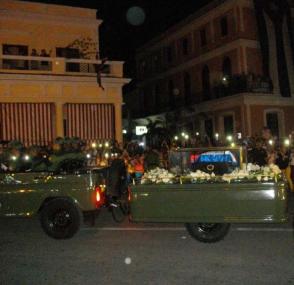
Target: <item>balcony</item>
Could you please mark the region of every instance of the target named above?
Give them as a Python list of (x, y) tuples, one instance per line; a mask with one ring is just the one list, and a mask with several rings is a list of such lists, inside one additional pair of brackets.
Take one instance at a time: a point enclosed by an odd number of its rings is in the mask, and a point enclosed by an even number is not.
[(268, 94), (273, 92), (273, 88), (272, 81), (270, 78), (264, 76), (260, 76), (253, 74), (243, 74), (241, 75), (234, 75), (231, 77), (224, 77), (222, 81), (215, 84), (211, 91), (211, 99), (216, 98), (220, 98), (237, 94), (242, 93), (264, 93)]
[(0, 73), (19, 74), (53, 75), (76, 76), (86, 76), (93, 77), (97, 76), (97, 70), (100, 64), (101, 68), (100, 72), (102, 76), (107, 77), (123, 78), (123, 62), (117, 61), (107, 61), (101, 66), (102, 62), (101, 60), (81, 59), (72, 59), (57, 57), (24, 56), (10, 55), (0, 55)]

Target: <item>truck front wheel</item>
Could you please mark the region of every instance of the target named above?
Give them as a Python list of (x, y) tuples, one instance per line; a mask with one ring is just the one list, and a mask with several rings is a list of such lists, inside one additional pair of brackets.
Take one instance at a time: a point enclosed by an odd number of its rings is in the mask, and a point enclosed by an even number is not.
[(230, 226), (230, 224), (224, 223), (186, 223), (186, 228), (190, 235), (197, 240), (203, 242), (207, 243), (211, 243), (219, 241), (223, 239), (227, 234), (229, 230)]
[(62, 198), (58, 198), (51, 201), (46, 204), (43, 208), (41, 212), (41, 224), (44, 231), (51, 237), (57, 239), (68, 239), (72, 237), (79, 229), (81, 220), (80, 215), (79, 209), (71, 201)]

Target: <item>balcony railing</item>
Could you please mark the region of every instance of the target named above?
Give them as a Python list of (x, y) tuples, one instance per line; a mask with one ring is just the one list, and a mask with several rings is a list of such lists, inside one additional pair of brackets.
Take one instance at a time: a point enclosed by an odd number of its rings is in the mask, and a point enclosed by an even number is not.
[(78, 59), (71, 59), (56, 57), (25, 56), (7, 55), (0, 55), (0, 73), (10, 73), (39, 74), (66, 75), (89, 76), (96, 76), (99, 68), (100, 72), (103, 76), (116, 77), (123, 77), (123, 62), (117, 61), (107, 61), (102, 65), (102, 60)]

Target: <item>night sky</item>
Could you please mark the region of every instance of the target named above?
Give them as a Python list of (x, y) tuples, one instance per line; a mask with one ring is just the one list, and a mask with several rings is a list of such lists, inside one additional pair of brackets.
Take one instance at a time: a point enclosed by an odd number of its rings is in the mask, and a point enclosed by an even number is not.
[[(101, 57), (107, 57), (112, 60), (123, 60), (127, 61), (126, 68), (126, 75), (133, 77), (134, 55), (135, 49), (139, 47), (151, 38), (163, 31), (171, 25), (184, 18), (206, 4), (211, 0), (120, 0), (41, 0), (24, 0), (27, 1), (66, 5), (89, 8), (93, 8), (98, 10), (98, 17), (104, 21), (100, 29), (100, 37)], [(132, 25), (127, 19), (127, 10), (133, 7), (140, 7), (145, 15), (145, 21), (139, 25)], [(137, 14), (131, 14), (130, 19), (141, 20), (144, 16), (136, 18)]]

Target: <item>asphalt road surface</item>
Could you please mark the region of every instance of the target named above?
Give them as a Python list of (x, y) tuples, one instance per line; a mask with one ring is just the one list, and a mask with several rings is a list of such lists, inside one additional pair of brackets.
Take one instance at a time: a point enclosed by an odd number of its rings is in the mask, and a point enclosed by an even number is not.
[(200, 243), (189, 236), (182, 224), (132, 224), (127, 221), (121, 224), (117, 224), (111, 220), (111, 215), (105, 211), (100, 215), (95, 227), (83, 227), (79, 233), (70, 240), (55, 240), (48, 237), (41, 230), (38, 219), (0, 219), (0, 284), (4, 285), (79, 284), (83, 285), (92, 284), (168, 284), (232, 284), (245, 285), (262, 284), (287, 285), (294, 284), (294, 240), (292, 220), (287, 224), (279, 225), (256, 225), (240, 224), (232, 226), (230, 233), (223, 241), (213, 244)]

